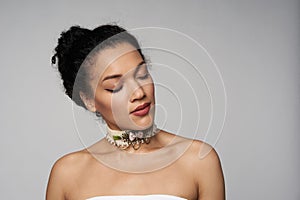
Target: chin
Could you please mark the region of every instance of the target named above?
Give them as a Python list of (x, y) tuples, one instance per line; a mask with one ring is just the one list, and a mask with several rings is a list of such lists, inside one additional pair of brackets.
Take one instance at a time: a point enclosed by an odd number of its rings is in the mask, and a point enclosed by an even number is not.
[(132, 128), (130, 129), (137, 130), (141, 130), (149, 128), (153, 123), (153, 117), (151, 116), (145, 116), (145, 117), (138, 119), (134, 118), (136, 119), (131, 119), (131, 126)]

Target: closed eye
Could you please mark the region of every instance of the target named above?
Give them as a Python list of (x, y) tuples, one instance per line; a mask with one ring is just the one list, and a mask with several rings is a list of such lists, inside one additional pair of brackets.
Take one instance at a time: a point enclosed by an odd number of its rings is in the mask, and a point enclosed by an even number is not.
[(142, 80), (143, 80), (148, 78), (150, 74), (148, 73), (143, 76), (139, 77), (138, 78)]
[(123, 86), (120, 87), (116, 89), (104, 89), (112, 93), (116, 93), (120, 91), (121, 90)]

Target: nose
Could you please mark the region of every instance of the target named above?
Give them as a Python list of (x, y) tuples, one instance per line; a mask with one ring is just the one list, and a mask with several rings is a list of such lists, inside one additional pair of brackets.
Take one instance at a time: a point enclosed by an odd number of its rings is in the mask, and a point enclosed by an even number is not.
[(132, 93), (130, 99), (131, 102), (134, 102), (136, 100), (143, 99), (145, 96), (145, 92), (143, 88), (143, 86), (141, 86), (138, 82), (134, 81), (135, 83), (132, 90), (131, 89)]

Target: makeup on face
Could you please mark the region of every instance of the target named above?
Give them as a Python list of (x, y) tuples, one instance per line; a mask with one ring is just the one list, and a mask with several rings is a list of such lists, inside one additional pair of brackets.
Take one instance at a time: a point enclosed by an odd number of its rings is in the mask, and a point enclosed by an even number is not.
[[(96, 75), (93, 83), (95, 87), (95, 102), (96, 110), (99, 111), (107, 123), (114, 129), (131, 129), (140, 130), (148, 127), (153, 123), (155, 110), (154, 86), (152, 78), (148, 70), (148, 63), (143, 59), (138, 51), (129, 44), (123, 44), (114, 48), (105, 50), (101, 52), (98, 57), (97, 64), (99, 71), (96, 71), (102, 76), (97, 80)], [(121, 55), (116, 53), (121, 52)]]

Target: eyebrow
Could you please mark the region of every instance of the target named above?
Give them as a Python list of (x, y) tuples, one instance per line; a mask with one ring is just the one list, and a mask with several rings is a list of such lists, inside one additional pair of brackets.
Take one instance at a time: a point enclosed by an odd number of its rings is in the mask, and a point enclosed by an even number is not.
[[(102, 81), (103, 83), (105, 80), (112, 79), (122, 77), (122, 74), (112, 74), (114, 75), (109, 75), (105, 77)], [(133, 74), (137, 74), (136, 73), (141, 66), (146, 63), (144, 59), (143, 61), (142, 61), (136, 66), (135, 73)]]

